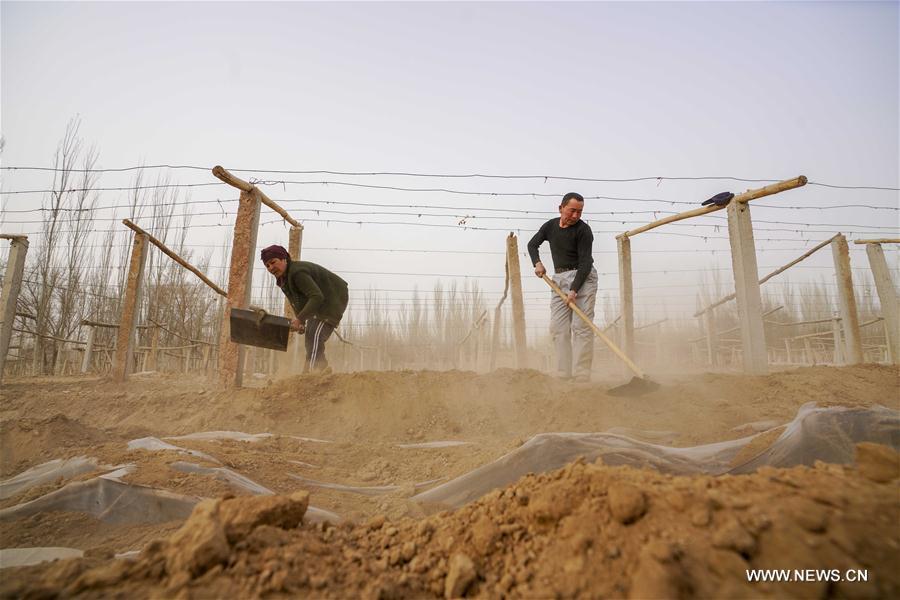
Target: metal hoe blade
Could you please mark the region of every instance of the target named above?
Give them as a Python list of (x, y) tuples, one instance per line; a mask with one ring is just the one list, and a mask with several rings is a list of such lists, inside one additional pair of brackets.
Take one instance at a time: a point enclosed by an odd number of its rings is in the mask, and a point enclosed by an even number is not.
[(235, 343), (283, 351), (287, 350), (288, 341), (290, 333), (290, 321), (286, 318), (272, 315), (264, 314), (249, 310), (233, 308), (230, 313), (230, 340)]
[(608, 390), (607, 394), (613, 396), (617, 396), (634, 397), (643, 395), (659, 389), (659, 384), (644, 378), (634, 377), (627, 383)]

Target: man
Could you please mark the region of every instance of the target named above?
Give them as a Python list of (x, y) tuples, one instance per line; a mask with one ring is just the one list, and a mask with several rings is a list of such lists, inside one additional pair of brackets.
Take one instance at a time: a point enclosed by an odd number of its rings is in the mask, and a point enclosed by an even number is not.
[(575, 382), (589, 382), (593, 353), (594, 333), (588, 325), (573, 313), (568, 304), (574, 303), (593, 321), (598, 281), (598, 275), (593, 266), (592, 250), (593, 234), (588, 224), (581, 220), (584, 198), (578, 193), (570, 192), (563, 197), (559, 209), (560, 217), (547, 221), (528, 243), (528, 251), (538, 277), (543, 277), (547, 271), (540, 259), (538, 248), (545, 241), (549, 242), (555, 273), (552, 279), (568, 296), (565, 302), (557, 294), (552, 293), (550, 330), (555, 344), (558, 376), (563, 379), (571, 379), (574, 370)]
[(262, 250), (261, 258), (268, 272), (276, 277), (276, 282), (292, 306), (295, 316), (291, 323), (291, 329), (305, 335), (306, 361), (303, 372), (325, 370), (328, 366), (323, 346), (339, 323), (348, 304), (348, 285), (342, 278), (321, 266), (310, 262), (300, 261), (292, 261), (286, 249), (275, 244)]

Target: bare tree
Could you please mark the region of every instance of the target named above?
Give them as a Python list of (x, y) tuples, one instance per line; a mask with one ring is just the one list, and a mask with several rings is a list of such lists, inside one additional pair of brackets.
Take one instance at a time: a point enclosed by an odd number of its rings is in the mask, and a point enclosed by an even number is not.
[[(42, 235), (35, 254), (37, 261), (32, 270), (38, 281), (32, 280), (26, 288), (36, 318), (34, 324), (36, 335), (33, 362), (34, 374), (42, 374), (45, 363), (45, 346), (55, 347), (55, 343), (45, 345), (43, 341), (51, 331), (58, 337), (71, 330), (83, 263), (86, 257), (84, 243), (93, 226), (93, 212), (97, 196), (91, 191), (98, 180), (92, 170), (97, 159), (97, 151), (92, 148), (85, 150), (79, 131), (82, 120), (77, 116), (71, 119), (54, 155), (52, 190), (42, 203), (43, 220)], [(58, 299), (59, 305), (54, 307), (54, 297)]]

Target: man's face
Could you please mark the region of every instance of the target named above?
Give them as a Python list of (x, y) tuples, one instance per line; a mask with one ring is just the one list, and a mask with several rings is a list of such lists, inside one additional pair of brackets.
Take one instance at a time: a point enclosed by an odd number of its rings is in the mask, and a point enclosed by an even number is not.
[(566, 205), (560, 207), (559, 210), (561, 217), (561, 226), (566, 227), (573, 226), (580, 220), (582, 213), (584, 203), (574, 199), (569, 201)]
[(269, 273), (278, 278), (284, 275), (287, 265), (287, 260), (280, 258), (272, 258), (267, 261), (264, 264)]

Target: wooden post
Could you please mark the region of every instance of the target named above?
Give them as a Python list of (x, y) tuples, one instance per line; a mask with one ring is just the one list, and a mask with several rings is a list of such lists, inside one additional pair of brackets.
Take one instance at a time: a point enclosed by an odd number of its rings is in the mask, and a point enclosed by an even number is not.
[(897, 287), (892, 280), (882, 246), (876, 243), (868, 243), (866, 247), (866, 252), (875, 283), (881, 307), (881, 315), (884, 319), (884, 323), (887, 340), (888, 357), (891, 363), (896, 364), (900, 361), (900, 306), (898, 306), (898, 298)]
[(792, 364), (792, 358), (790, 342), (790, 338), (784, 338), (784, 342), (786, 353), (786, 364)]
[(635, 353), (634, 314), (632, 268), (630, 239), (626, 234), (616, 238), (617, 244), (619, 280), (620, 312), (623, 326), (624, 344), (624, 351), (627, 356), (634, 357)]
[(157, 324), (153, 329), (151, 340), (151, 347), (147, 355), (144, 367), (144, 371), (156, 371), (159, 369), (158, 358), (158, 354), (159, 338), (161, 329)]
[(523, 292), (517, 242), (517, 237), (511, 232), (507, 239), (507, 262), (509, 270), (510, 287), (512, 298), (513, 329), (516, 355), (516, 368), (527, 368), (528, 364)]
[(717, 367), (719, 350), (718, 337), (716, 330), (714, 308), (704, 312), (703, 314), (707, 344), (708, 365), (711, 367)]
[(742, 356), (744, 372), (750, 374), (768, 374), (767, 351), (764, 332), (758, 270), (749, 204), (741, 202), (731, 202), (727, 208), (727, 213), (735, 289), (742, 344)]
[(858, 364), (863, 362), (863, 354), (857, 308), (853, 286), (848, 244), (846, 239), (842, 234), (838, 234), (832, 241), (832, 248), (839, 299), (841, 322), (845, 345), (845, 358), (847, 364)]
[(840, 365), (845, 364), (844, 346), (842, 340), (840, 323), (841, 319), (836, 317), (837, 318), (832, 319), (832, 330), (834, 346), (833, 355), (833, 361), (835, 365)]
[(116, 348), (113, 361), (112, 376), (117, 382), (124, 382), (132, 369), (133, 349), (133, 340), (135, 336), (143, 271), (146, 261), (148, 240), (147, 235), (135, 233), (124, 298), (122, 304), (119, 327), (117, 333)]
[(251, 302), (252, 268), (257, 239), (261, 202), (257, 188), (253, 188), (249, 191), (241, 191), (238, 210), (233, 234), (232, 253), (229, 272), (227, 301), (223, 316), (219, 349), (219, 360), (220, 382), (227, 386), (241, 387), (243, 380), (243, 368), (244, 357), (243, 346), (231, 342), (229, 321), (231, 308), (246, 308)]
[[(28, 238), (23, 236), (10, 236), (10, 249), (0, 299), (0, 318), (2, 322), (0, 326), (0, 381), (2, 381), (3, 372), (13, 330), (18, 297), (20, 292), (24, 267), (28, 246)], [(37, 342), (34, 349), (38, 348)]]
[[(279, 356), (278, 365), (278, 371), (280, 375), (284, 376), (297, 373), (301, 362), (299, 351), (302, 345), (303, 337), (292, 332), (288, 338), (288, 345), (286, 350), (283, 354)], [(288, 250), (292, 260), (301, 261), (302, 241), (303, 228), (292, 226), (289, 232)], [(284, 304), (284, 316), (292, 320), (295, 316), (289, 301), (285, 297)]]
[(81, 373), (83, 374), (89, 371), (92, 359), (93, 349), (96, 331), (96, 327), (90, 324), (87, 339), (81, 367)]

